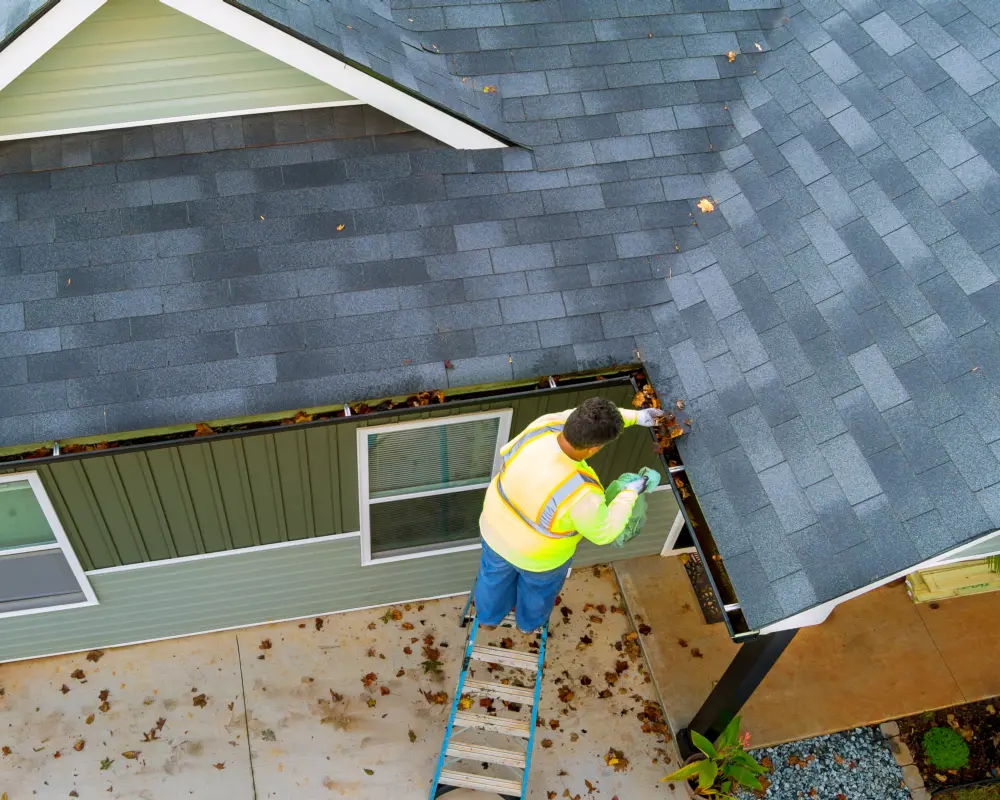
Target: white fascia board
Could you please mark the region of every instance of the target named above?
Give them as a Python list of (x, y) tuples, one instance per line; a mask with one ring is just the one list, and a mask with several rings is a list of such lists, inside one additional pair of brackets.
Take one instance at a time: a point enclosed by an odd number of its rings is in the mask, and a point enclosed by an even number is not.
[(974, 540), (913, 566), (885, 577), (874, 583), (825, 602), (792, 616), (774, 623), (761, 629), (761, 635), (778, 631), (817, 625), (825, 621), (836, 606), (876, 589), (913, 572), (955, 561), (962, 560), (961, 553), (973, 545), (1000, 536), (1000, 529), (984, 535)]
[(372, 106), (457, 149), (493, 149), (508, 146), (504, 142), (484, 132), (476, 127), (339, 60), (259, 19), (220, 0), (159, 0), (165, 4), (269, 55)]
[(54, 46), (104, 4), (107, 0), (62, 0), (46, 12), (26, 30), (3, 49), (0, 53), (0, 91), (7, 86)]

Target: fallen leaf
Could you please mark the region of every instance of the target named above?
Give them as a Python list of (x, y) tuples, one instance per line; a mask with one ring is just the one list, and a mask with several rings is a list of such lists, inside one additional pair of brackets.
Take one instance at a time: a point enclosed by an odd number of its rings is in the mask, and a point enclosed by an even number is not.
[(132, 760), (137, 760), (139, 756), (141, 751), (128, 750), (121, 754), (124, 758)]
[(315, 618), (315, 629), (318, 631), (322, 630), (324, 625), (324, 619), (319, 617)]
[(364, 772), (368, 775), (370, 776), (374, 775), (374, 770), (368, 769), (369, 768), (364, 768)]
[(458, 707), (462, 710), (467, 710), (471, 708), (473, 704), (472, 698), (467, 695), (462, 695), (459, 701)]
[(55, 751), (53, 754), (53, 758), (57, 759), (62, 757), (61, 756), (61, 751)]
[(377, 673), (371, 672), (361, 678), (361, 681), (366, 688), (372, 685), (377, 679)]
[(193, 704), (194, 706), (203, 708), (206, 707), (208, 698), (204, 693), (198, 695), (193, 698)]
[(401, 668), (397, 671), (396, 676), (397, 678), (402, 677), (405, 675), (405, 668)]
[(547, 749), (552, 747), (553, 743), (551, 739), (543, 739), (540, 744), (543, 748)]
[(592, 680), (590, 677), (585, 675), (586, 676), (581, 676), (580, 681), (581, 685), (587, 686), (592, 684)]
[(404, 622), (400, 627), (404, 630), (412, 630), (414, 629), (414, 625), (412, 623), (408, 622)]
[(557, 719), (553, 719), (549, 721), (549, 725), (550, 729), (554, 730), (558, 730), (560, 727), (560, 721)]
[(627, 661), (616, 661), (616, 664), (615, 668), (617, 673), (620, 674), (624, 672), (628, 669), (629, 665)]
[(99, 692), (99, 699), (103, 702), (107, 701), (109, 697), (109, 690), (105, 689)]
[(408, 655), (411, 655), (413, 651), (411, 647), (407, 646), (403, 647), (403, 652)]
[(606, 699), (612, 697), (612, 693), (609, 689), (605, 689), (600, 691), (598, 696), (602, 699)]
[(166, 719), (164, 718), (159, 718), (156, 723), (156, 729), (161, 732), (166, 722)]
[(370, 630), (375, 630), (377, 626), (375, 622), (372, 622), (368, 624), (367, 628)]
[(483, 87), (483, 93), (496, 93), (497, 87), (493, 85), (487, 85)]
[(263, 639), (259, 646), (259, 649), (264, 650), (268, 650), (272, 648), (272, 643), (270, 639)]
[(712, 201), (707, 198), (702, 198), (696, 205), (702, 213), (712, 213), (715, 209), (715, 205)]
[(390, 690), (389, 688), (385, 686), (381, 686), (380, 688), (380, 692), (382, 696), (386, 696), (390, 694)]
[(345, 225), (343, 224), (339, 224), (336, 228), (337, 231), (342, 231), (345, 229)]
[(754, 41), (754, 45), (757, 50), (762, 52), (763, 50), (763, 48), (759, 43), (755, 42)]
[(692, 657), (700, 659), (704, 657), (699, 648), (692, 648), (691, 653)]
[(111, 707), (109, 702), (105, 701), (98, 708), (99, 711), (103, 713), (107, 713)]
[(85, 740), (81, 739), (74, 744), (73, 748), (77, 753), (83, 750), (85, 746)]
[(427, 702), (434, 704), (443, 705), (447, 703), (448, 699), (447, 693), (443, 691), (434, 692), (426, 691), (422, 692)]
[(554, 798), (557, 798), (557, 793), (554, 791), (547, 791), (547, 800), (554, 800)]
[(735, 62), (737, 55), (736, 51), (727, 51), (727, 59), (729, 63)]
[(611, 748), (605, 756), (606, 763), (613, 768), (615, 772), (622, 772), (627, 770), (629, 765), (628, 759), (624, 755), (622, 751)]
[(214, 435), (215, 433), (214, 429), (206, 424), (202, 423), (197, 423), (195, 427), (195, 431), (194, 436), (198, 437)]
[(276, 741), (276, 735), (272, 729), (265, 729), (262, 733), (262, 739), (265, 741)]
[(86, 676), (82, 669), (78, 669), (71, 673), (70, 677), (77, 680), (83, 680)]
[(568, 703), (572, 701), (574, 696), (574, 692), (567, 686), (563, 686), (559, 688), (558, 694), (559, 698), (562, 702)]
[(103, 771), (109, 769), (113, 763), (114, 759), (104, 758), (100, 764), (100, 769)]
[(610, 685), (614, 685), (617, 681), (619, 676), (617, 672), (612, 672), (610, 671), (605, 673), (605, 678), (606, 682)]
[(440, 674), (442, 663), (435, 659), (429, 659), (422, 662), (425, 674), (429, 673), (436, 674)]
[(645, 636), (652, 632), (652, 628), (648, 625), (643, 623), (638, 626), (639, 633)]
[(95, 714), (91, 714), (86, 718), (85, 722), (88, 726), (89, 725), (93, 723), (95, 719)]
[(447, 369), (453, 369), (455, 368), (453, 362), (449, 360), (445, 360), (444, 363), (444, 368)]
[(11, 755), (12, 751), (10, 747), (8, 746), (3, 746), (0, 750), (1, 751), (3, 756), (6, 756)]
[(60, 689), (61, 693), (66, 694), (70, 691), (69, 687), (65, 684), (63, 684)]
[(411, 743), (415, 743), (417, 737), (415, 733), (412, 729), (408, 729), (408, 736)]

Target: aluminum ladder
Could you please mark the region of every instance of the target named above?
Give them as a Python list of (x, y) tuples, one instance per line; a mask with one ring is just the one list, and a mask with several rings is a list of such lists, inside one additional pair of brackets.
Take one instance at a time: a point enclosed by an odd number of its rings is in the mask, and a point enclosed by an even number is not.
[[(482, 645), (477, 644), (477, 636), (481, 631), (478, 621), (470, 612), (471, 595), (462, 613), (462, 626), (470, 626), (464, 653), (461, 672), (453, 699), (433, 782), (428, 799), (433, 800), (455, 789), (463, 788), (496, 795), (507, 800), (526, 797), (532, 752), (534, 742), (548, 630), (547, 621), (541, 630), (537, 653)], [(469, 677), (469, 671), (476, 661), (484, 665), (491, 663), (535, 673), (534, 686), (523, 687)], [(459, 708), (463, 694), (485, 696), (520, 704), (522, 711), (530, 705), (530, 720), (491, 716), (479, 710), (480, 706), (474, 703), (470, 709)], [(462, 733), (475, 729), (501, 734), (511, 743), (507, 746), (497, 747), (461, 741)], [(510, 773), (510, 777), (499, 777), (457, 768), (463, 761), (472, 764), (479, 770), (484, 762)], [(514, 615), (508, 615), (495, 633), (502, 635), (503, 626), (514, 626)]]

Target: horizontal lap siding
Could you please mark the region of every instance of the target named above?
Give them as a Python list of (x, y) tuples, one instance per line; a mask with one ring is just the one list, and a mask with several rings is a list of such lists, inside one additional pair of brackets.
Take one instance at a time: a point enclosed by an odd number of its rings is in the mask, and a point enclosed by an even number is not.
[[(89, 577), (101, 604), (97, 606), (0, 620), (0, 662), (196, 633), (277, 620), (326, 614), (349, 609), (465, 592), (470, 588), (478, 565), (479, 551), (469, 551), (360, 568), (360, 538), (352, 536), (263, 551), (234, 552), (208, 559), (163, 564)], [(573, 565), (579, 567), (660, 552), (662, 537), (642, 535), (622, 549), (596, 547), (585, 542), (579, 549)]]
[(19, 136), (41, 132), (117, 126), (143, 121), (205, 115), (213, 116), (254, 109), (348, 101), (350, 96), (155, 0), (110, 0), (0, 93), (0, 136)]

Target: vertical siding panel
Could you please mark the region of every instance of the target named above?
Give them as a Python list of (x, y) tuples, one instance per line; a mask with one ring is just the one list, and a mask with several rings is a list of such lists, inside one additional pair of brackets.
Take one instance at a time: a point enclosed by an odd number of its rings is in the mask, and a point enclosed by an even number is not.
[(273, 435), (259, 435), (243, 438), (241, 441), (252, 494), (253, 506), (256, 512), (257, 525), (261, 545), (286, 541), (286, 534), (275, 457)]
[(343, 525), (346, 533), (360, 530), (360, 516), (358, 494), (358, 473), (357, 430), (360, 425), (343, 424), (335, 426), (337, 438), (337, 455), (339, 468), (340, 492)]
[(208, 443), (178, 448), (183, 484), (189, 492), (200, 535), (203, 552), (215, 552), (232, 549), (233, 545), (220, 484), (220, 477), (213, 458), (213, 451)]
[(87, 541), (81, 534), (71, 511), (71, 507), (66, 501), (58, 484), (51, 471), (51, 467), (43, 466), (38, 471), (40, 479), (62, 525), (72, 548), (81, 564), (84, 570), (95, 569), (94, 560), (87, 545)]
[(294, 540), (314, 537), (316, 529), (311, 487), (309, 477), (305, 430), (290, 430), (273, 434), (276, 476), (278, 483), (287, 540)]
[[(159, 491), (153, 465), (149, 457), (166, 451), (152, 451), (148, 453), (128, 453), (111, 456), (117, 474), (120, 478), (131, 514), (135, 522), (150, 560), (160, 560), (187, 553), (179, 553), (172, 538), (166, 510)], [(175, 498), (165, 498), (168, 504), (175, 502)]]
[(116, 470), (114, 460), (108, 456), (82, 460), (78, 462), (87, 481), (93, 491), (95, 499), (119, 554), (124, 564), (139, 563), (150, 559), (140, 536), (137, 524), (129, 506), (128, 499)]
[(72, 461), (53, 465), (48, 468), (50, 477), (58, 488), (66, 508), (70, 510), (76, 528), (91, 558), (92, 568), (103, 568), (125, 564), (102, 513), (101, 507), (88, 481), (81, 461)]
[(210, 443), (213, 459), (228, 523), (233, 546), (237, 548), (255, 546), (261, 544), (259, 529), (252, 490), (241, 439), (231, 439)]
[(305, 469), (306, 479), (309, 483), (313, 507), (314, 536), (323, 536), (342, 532), (340, 518), (339, 485), (337, 479), (336, 447), (335, 426), (306, 429), (304, 433), (304, 445), (306, 462)]
[[(183, 448), (170, 448), (149, 452), (157, 490), (165, 508), (170, 532), (179, 555), (185, 556), (203, 553), (205, 549), (192, 499), (191, 490), (187, 480), (180, 452)], [(203, 475), (196, 475), (195, 481), (205, 480)]]

